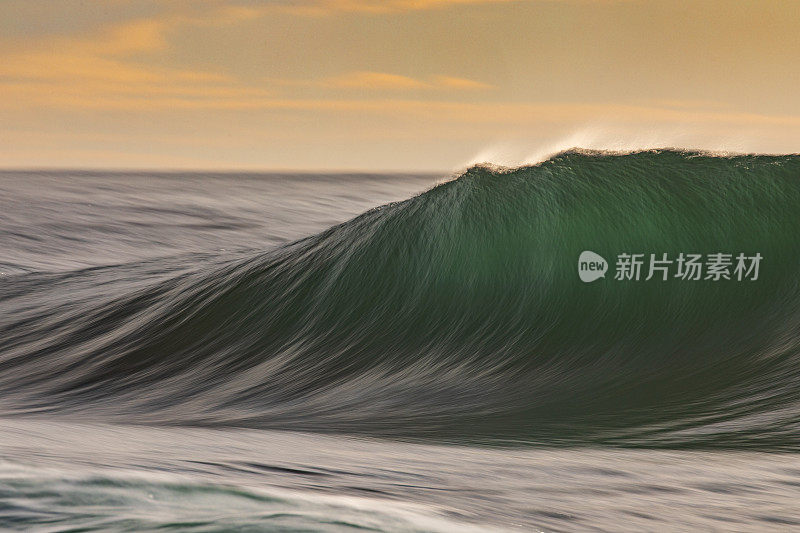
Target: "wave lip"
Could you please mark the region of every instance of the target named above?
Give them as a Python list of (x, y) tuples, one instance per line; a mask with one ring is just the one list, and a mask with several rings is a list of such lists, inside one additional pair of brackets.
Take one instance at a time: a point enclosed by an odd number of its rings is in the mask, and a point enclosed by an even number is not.
[[(599, 443), (635, 446), (740, 446), (796, 448), (800, 431), (797, 268), (800, 263), (800, 156), (716, 156), (695, 152), (660, 150), (621, 154), (569, 151), (537, 165), (515, 169), (473, 167), (459, 177), (403, 202), (385, 205), (312, 237), (236, 262), (176, 273), (143, 276), (141, 268), (125, 266), (51, 276), (23, 275), (0, 295), (9, 318), (0, 325), (0, 384), (6, 392), (0, 407), (5, 414), (63, 413), (151, 424), (229, 425), (414, 438), (569, 445)], [(577, 257), (589, 249), (610, 261), (620, 253), (760, 253), (764, 258), (757, 281), (616, 281), (610, 276), (587, 285), (575, 272)]]

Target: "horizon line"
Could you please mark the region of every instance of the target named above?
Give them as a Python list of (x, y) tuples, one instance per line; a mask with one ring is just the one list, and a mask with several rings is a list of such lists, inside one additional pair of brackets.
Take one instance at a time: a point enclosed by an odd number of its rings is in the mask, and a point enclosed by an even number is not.
[(58, 172), (111, 173), (119, 174), (124, 173), (160, 173), (169, 174), (192, 173), (251, 174), (328, 174), (332, 175), (345, 174), (451, 174), (460, 170), (445, 170), (381, 169), (328, 169), (276, 168), (215, 168), (189, 167), (185, 168), (173, 167), (93, 167), (61, 166), (21, 167), (0, 167), (0, 173), (17, 172), (31, 173), (38, 172)]

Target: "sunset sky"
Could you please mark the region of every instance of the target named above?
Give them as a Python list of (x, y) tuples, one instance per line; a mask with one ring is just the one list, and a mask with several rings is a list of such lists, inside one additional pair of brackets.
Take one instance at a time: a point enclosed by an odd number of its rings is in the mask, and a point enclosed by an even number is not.
[(654, 146), (680, 146), (739, 151), (800, 152), (800, 8), (796, 1), (500, 0), (234, 0), (0, 0), (0, 167), (370, 170), (453, 170), (481, 160), (517, 165), (569, 146), (620, 149)]

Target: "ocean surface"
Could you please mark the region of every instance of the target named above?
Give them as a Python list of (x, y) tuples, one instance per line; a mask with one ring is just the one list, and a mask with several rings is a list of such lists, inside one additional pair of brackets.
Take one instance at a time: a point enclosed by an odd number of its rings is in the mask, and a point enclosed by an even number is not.
[[(560, 531), (784, 531), (800, 527), (800, 156), (722, 156), (694, 152), (655, 150), (625, 154), (569, 151), (536, 165), (517, 169), (474, 167), (460, 175), (360, 174), (266, 174), (52, 171), (0, 171), (0, 531), (368, 531), (407, 532)], [(587, 283), (579, 277), (579, 257), (587, 250), (606, 263), (603, 277)], [(687, 270), (691, 256), (699, 258), (697, 277)]]

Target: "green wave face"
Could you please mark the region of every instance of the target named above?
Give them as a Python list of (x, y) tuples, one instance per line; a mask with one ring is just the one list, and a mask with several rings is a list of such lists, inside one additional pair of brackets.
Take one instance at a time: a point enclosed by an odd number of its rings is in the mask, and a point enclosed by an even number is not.
[[(236, 264), (163, 281), (102, 307), (71, 309), (69, 332), (53, 332), (51, 317), (31, 321), (22, 333), (11, 333), (13, 367), (3, 378), (29, 372), (37, 360), (62, 369), (57, 378), (30, 379), (17, 387), (7, 409), (17, 412), (37, 410), (85, 410), (145, 422), (255, 426), (414, 438), (569, 445), (601, 442), (633, 446), (740, 446), (795, 448), (800, 439), (800, 361), (798, 353), (800, 240), (800, 156), (718, 156), (670, 151), (650, 151), (623, 155), (569, 151), (537, 166), (502, 171), (478, 167), (415, 198), (378, 208), (323, 233)], [(665, 281), (660, 274), (647, 281), (650, 254), (675, 260), (682, 254), (731, 254), (730, 280), (680, 279), (674, 262)], [(578, 257), (587, 249), (607, 260), (606, 277), (585, 284), (578, 275)], [(640, 280), (614, 279), (619, 254), (644, 254)], [(761, 257), (757, 279), (738, 279), (734, 270), (738, 254)]]

